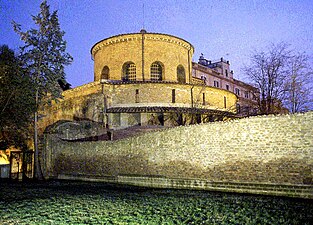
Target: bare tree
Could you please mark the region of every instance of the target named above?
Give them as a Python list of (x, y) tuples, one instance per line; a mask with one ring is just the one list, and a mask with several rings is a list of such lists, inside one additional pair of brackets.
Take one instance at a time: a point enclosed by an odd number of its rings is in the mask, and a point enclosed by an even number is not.
[(273, 44), (267, 48), (267, 51), (254, 51), (251, 57), (251, 61), (249, 65), (244, 67), (245, 73), (255, 86), (259, 89), (260, 93), (259, 104), (259, 110), (261, 114), (266, 114), (279, 113), (278, 105), (281, 101), (284, 91), (285, 85), (285, 80), (288, 75), (287, 70), (288, 62), (291, 56), (291, 52), (288, 48), (288, 45), (285, 43), (280, 43), (278, 44)]
[(312, 109), (312, 105), (313, 101), (311, 94), (312, 86), (312, 75), (313, 73), (308, 60), (309, 60), (308, 56), (304, 53), (296, 53), (290, 58), (289, 69), (289, 74), (288, 78), (285, 83), (285, 88), (284, 103), (287, 108), (293, 113), (305, 111)]

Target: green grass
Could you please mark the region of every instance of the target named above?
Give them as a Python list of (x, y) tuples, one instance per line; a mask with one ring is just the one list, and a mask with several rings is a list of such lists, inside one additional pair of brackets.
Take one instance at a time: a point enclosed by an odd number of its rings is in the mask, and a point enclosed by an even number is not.
[(244, 195), (197, 191), (154, 189), (148, 189), (92, 183), (70, 182), (26, 183), (0, 183), (0, 224), (127, 224), (263, 224), (312, 224), (313, 218), (313, 201), (309, 200), (263, 196)]

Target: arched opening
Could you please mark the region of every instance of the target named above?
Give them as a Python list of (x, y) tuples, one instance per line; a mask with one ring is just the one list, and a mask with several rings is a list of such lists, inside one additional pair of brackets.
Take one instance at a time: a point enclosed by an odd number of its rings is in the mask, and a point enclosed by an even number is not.
[(162, 80), (163, 68), (162, 64), (159, 62), (155, 62), (151, 64), (150, 70), (150, 74), (151, 80), (156, 80), (160, 81)]
[(177, 68), (177, 79), (178, 83), (186, 83), (186, 79), (185, 70), (183, 66), (181, 65), (180, 64)]
[(108, 66), (104, 66), (101, 73), (101, 79), (109, 79), (109, 67)]
[(125, 81), (132, 81), (136, 80), (136, 65), (132, 62), (126, 62), (128, 63), (124, 63), (122, 70), (122, 80)]

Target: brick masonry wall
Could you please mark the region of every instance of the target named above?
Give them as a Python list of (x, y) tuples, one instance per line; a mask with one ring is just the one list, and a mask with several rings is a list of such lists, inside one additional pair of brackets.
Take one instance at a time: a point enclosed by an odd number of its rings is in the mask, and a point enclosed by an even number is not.
[[(63, 92), (64, 98), (52, 104), (52, 106), (48, 106), (40, 113), (45, 116), (39, 122), (40, 133), (42, 133), (46, 127), (55, 123), (60, 120), (68, 120), (72, 121), (85, 119), (103, 123), (104, 117), (103, 113), (104, 109), (104, 95), (106, 96), (108, 108), (113, 107), (129, 107), (152, 106), (191, 107), (191, 88), (193, 92), (193, 101), (194, 107), (201, 108), (205, 108), (217, 110), (228, 110), (234, 112), (237, 99), (236, 95), (228, 91), (212, 87), (186, 84), (151, 83), (119, 84), (103, 84), (103, 92), (101, 82), (95, 82)], [(176, 97), (175, 103), (172, 103), (172, 90), (175, 89)], [(138, 90), (138, 101), (136, 104), (136, 90)], [(205, 105), (203, 105), (203, 92), (205, 95)], [(226, 109), (224, 107), (224, 96), (226, 99)]]
[(118, 141), (102, 142), (77, 142), (61, 141), (56, 134), (50, 134), (46, 137), (45, 170), (46, 176), (51, 177), (64, 176), (96, 177), (100, 178), (123, 176), (148, 177), (162, 177), (170, 179), (196, 179), (211, 182), (235, 182), (233, 183), (312, 185), (313, 171), (313, 112), (303, 114), (254, 117), (237, 120), (173, 128), (161, 131), (147, 133), (143, 135)]
[(185, 68), (186, 82), (189, 83), (189, 71), (192, 67), (191, 60), (194, 51), (192, 45), (186, 41), (174, 36), (164, 34), (146, 33), (144, 35), (144, 78), (142, 72), (142, 39), (143, 37), (141, 33), (136, 33), (130, 34), (119, 35), (105, 39), (97, 43), (92, 49), (92, 53), (94, 60), (94, 81), (99, 81), (101, 76), (101, 72), (104, 66), (109, 66), (109, 79), (114, 80), (121, 80), (122, 76), (122, 66), (127, 62), (133, 62), (136, 66), (136, 80), (150, 79), (150, 68), (152, 63), (157, 61), (162, 63), (163, 67), (163, 80), (170, 81), (177, 81), (177, 66), (181, 65)]

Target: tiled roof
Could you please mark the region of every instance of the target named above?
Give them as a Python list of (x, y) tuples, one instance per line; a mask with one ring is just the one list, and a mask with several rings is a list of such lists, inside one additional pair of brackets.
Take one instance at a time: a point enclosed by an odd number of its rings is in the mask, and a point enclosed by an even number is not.
[(107, 109), (107, 113), (138, 113), (143, 112), (141, 113), (150, 112), (168, 112), (187, 113), (205, 114), (220, 115), (234, 115), (234, 113), (229, 112), (225, 111), (209, 109), (200, 108), (184, 107), (159, 107), (155, 106), (151, 107), (147, 106), (148, 107), (115, 107), (109, 108)]

